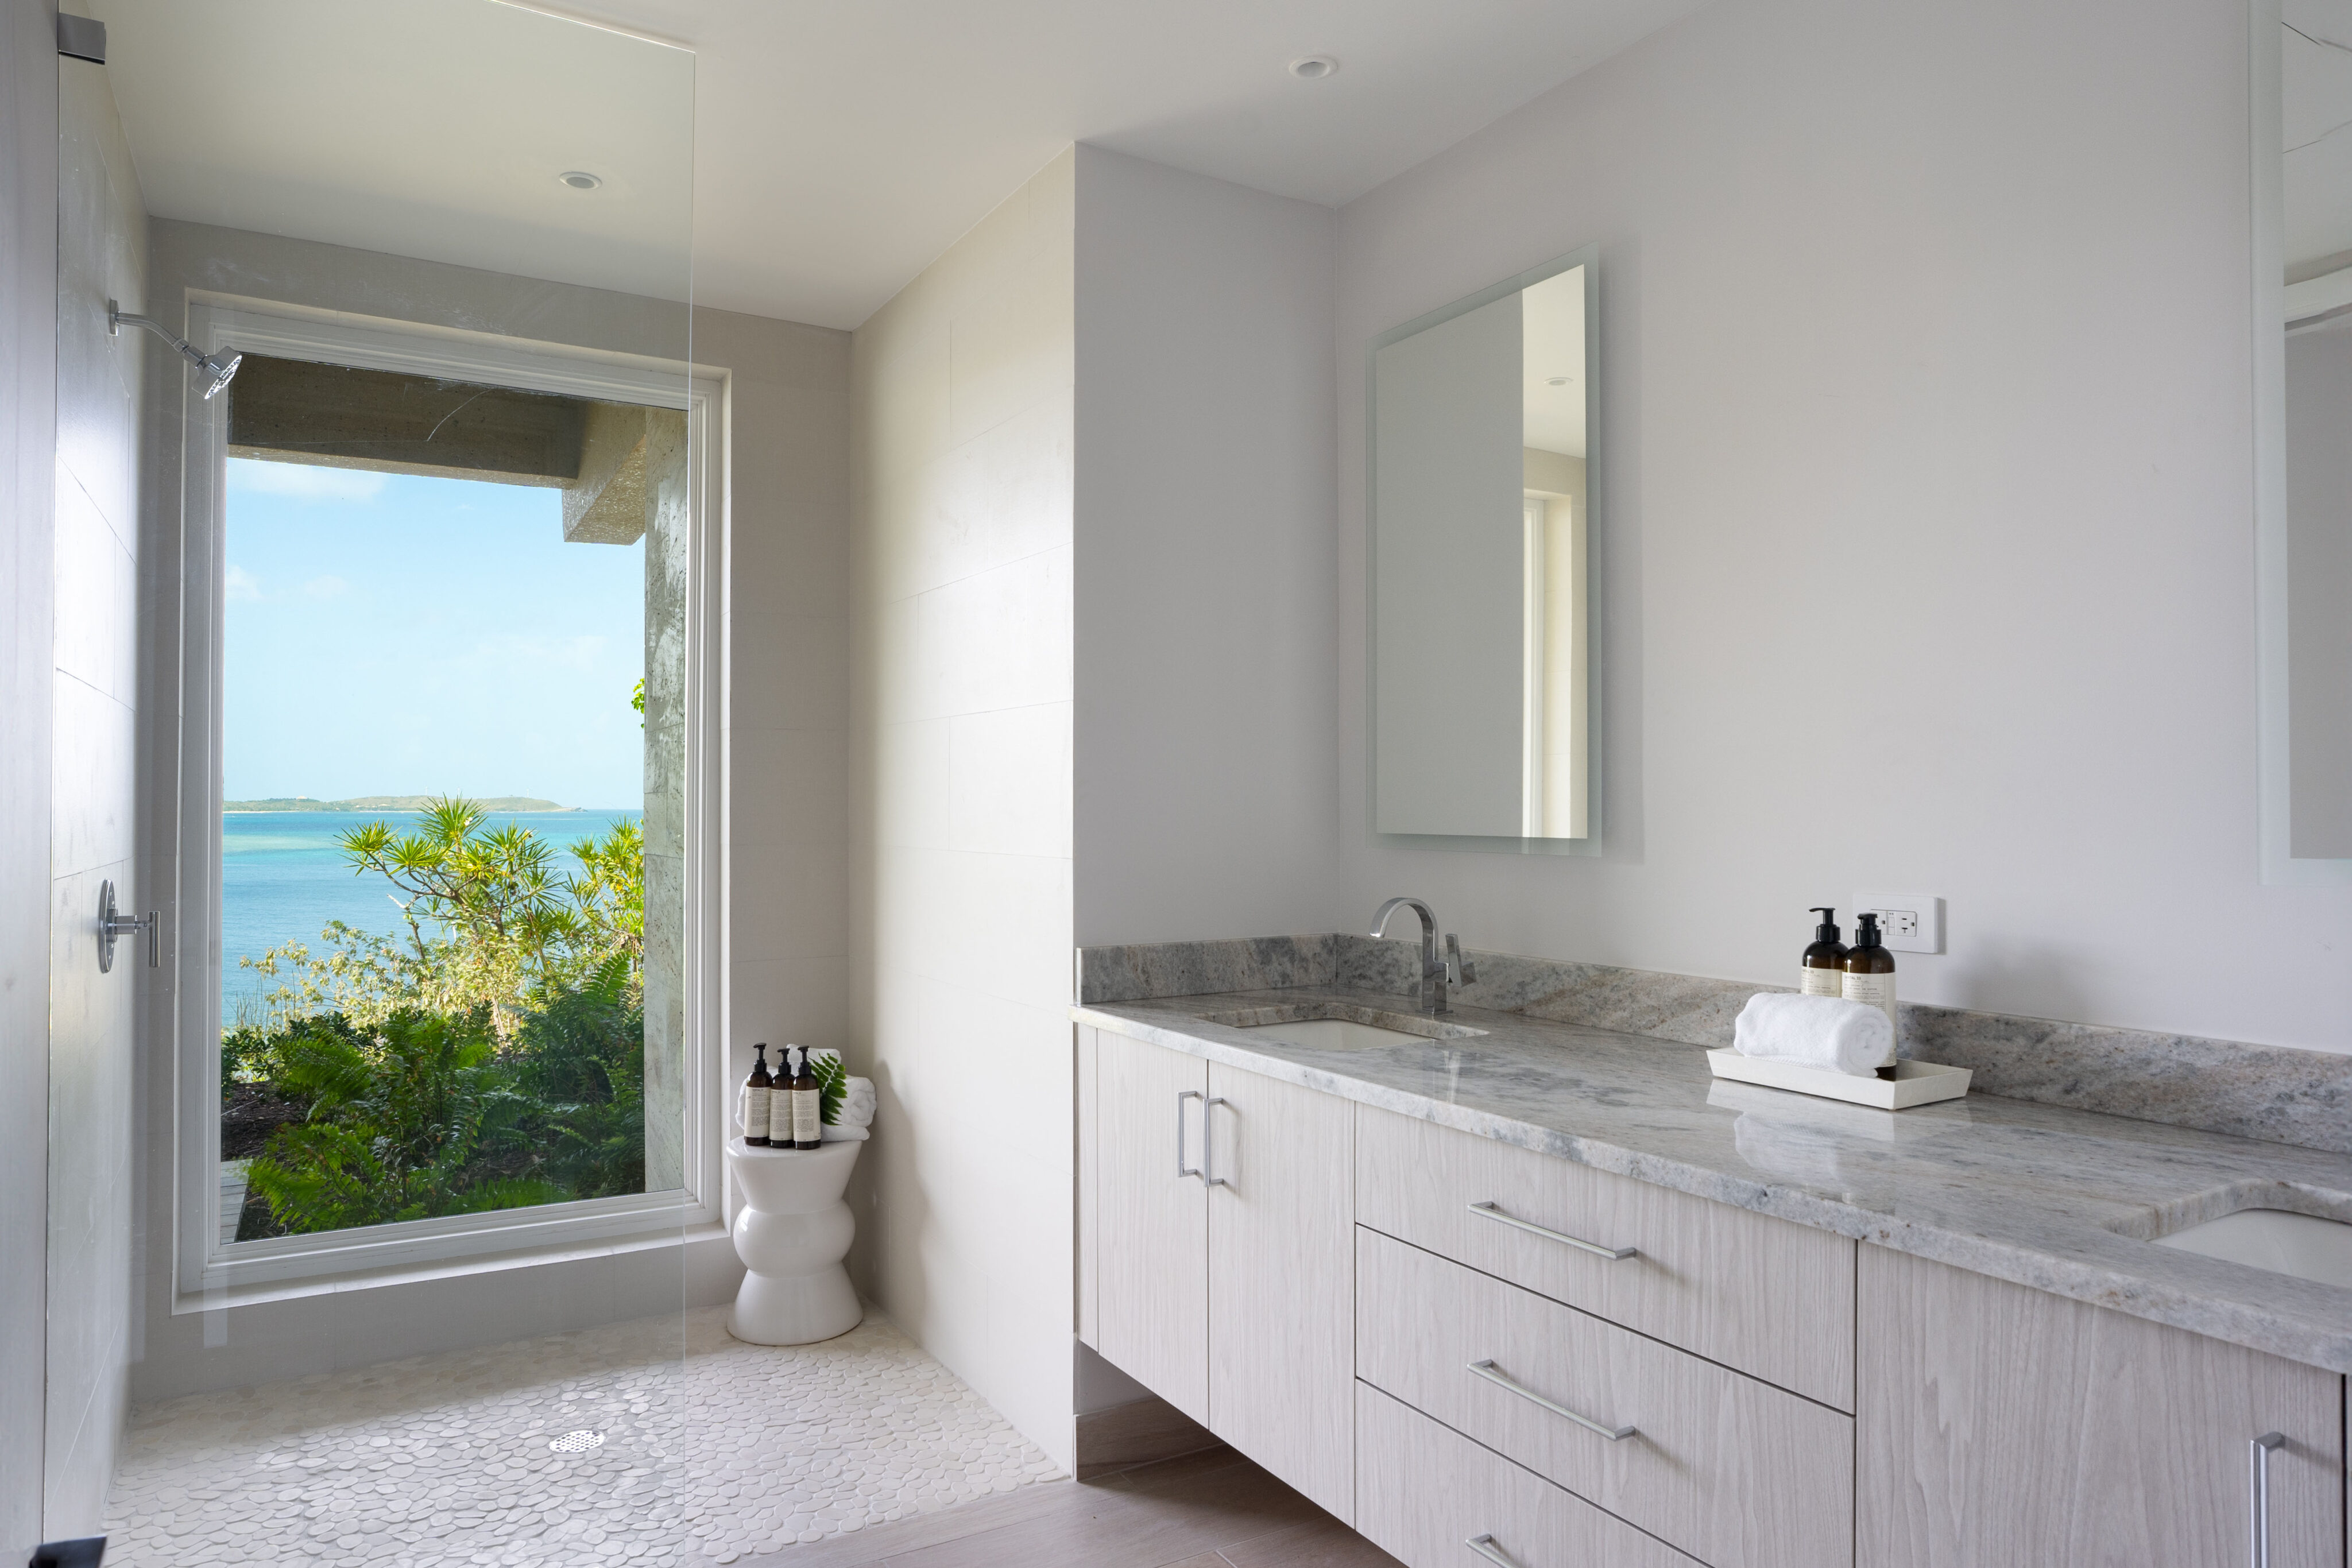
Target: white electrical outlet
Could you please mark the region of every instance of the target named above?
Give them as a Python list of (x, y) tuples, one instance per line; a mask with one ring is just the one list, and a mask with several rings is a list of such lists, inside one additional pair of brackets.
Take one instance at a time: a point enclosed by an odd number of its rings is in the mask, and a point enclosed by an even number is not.
[(1944, 952), (1944, 922), (1943, 899), (1930, 895), (1874, 893), (1855, 895), (1853, 914), (1874, 913), (1878, 917), (1883, 945), (1891, 950), (1931, 954)]

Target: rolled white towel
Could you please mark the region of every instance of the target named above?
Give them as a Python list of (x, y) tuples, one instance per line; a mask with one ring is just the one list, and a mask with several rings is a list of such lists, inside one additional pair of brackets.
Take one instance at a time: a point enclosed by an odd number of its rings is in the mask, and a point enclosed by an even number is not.
[[(825, 1142), (863, 1141), (868, 1138), (877, 1103), (875, 1087), (870, 1080), (855, 1076), (845, 1079), (843, 1101), (836, 1111), (836, 1121), (822, 1128), (821, 1139)], [(840, 1061), (839, 1052), (832, 1048), (815, 1048), (811, 1057)]]
[(872, 1081), (862, 1077), (851, 1077), (846, 1080), (844, 1101), (837, 1113), (837, 1119), (841, 1124), (858, 1127), (870, 1127), (875, 1115), (877, 1103), (876, 1088)]
[(1781, 1061), (1855, 1076), (1869, 1076), (1896, 1058), (1893, 1026), (1882, 1009), (1838, 998), (1762, 992), (1751, 998), (1736, 1020), (1733, 1046), (1742, 1055)]

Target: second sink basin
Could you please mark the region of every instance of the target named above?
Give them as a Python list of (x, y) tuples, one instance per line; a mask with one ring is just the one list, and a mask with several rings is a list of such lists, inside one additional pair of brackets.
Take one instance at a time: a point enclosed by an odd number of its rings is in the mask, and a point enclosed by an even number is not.
[(2352, 1287), (2352, 1224), (2306, 1214), (2251, 1207), (2155, 1239), (2158, 1244), (2332, 1285)]

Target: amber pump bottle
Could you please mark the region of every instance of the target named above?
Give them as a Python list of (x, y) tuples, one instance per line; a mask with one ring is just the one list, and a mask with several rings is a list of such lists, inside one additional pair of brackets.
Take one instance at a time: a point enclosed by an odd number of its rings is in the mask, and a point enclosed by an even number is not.
[(749, 1147), (769, 1147), (772, 1144), (772, 1078), (764, 1056), (764, 1042), (755, 1045), (756, 1061), (748, 1081), (744, 1116), (744, 1142)]
[(1812, 943), (1801, 953), (1800, 993), (1808, 996), (1843, 997), (1843, 964), (1849, 949), (1842, 943), (1833, 907), (1815, 906), (1812, 911), (1821, 916)]
[[(1857, 941), (1843, 960), (1843, 997), (1883, 1009), (1895, 1030), (1895, 1051), (1899, 1056), (1900, 1025), (1896, 1001), (1895, 965), (1892, 953), (1881, 945), (1876, 913), (1865, 910), (1856, 917)], [(1897, 1075), (1894, 1055), (1878, 1071), (1879, 1077), (1891, 1080)]]
[(789, 1084), (790, 1146), (801, 1150), (814, 1150), (821, 1146), (822, 1099), (819, 1082), (814, 1075), (806, 1048), (793, 1048), (799, 1051), (798, 1066)]

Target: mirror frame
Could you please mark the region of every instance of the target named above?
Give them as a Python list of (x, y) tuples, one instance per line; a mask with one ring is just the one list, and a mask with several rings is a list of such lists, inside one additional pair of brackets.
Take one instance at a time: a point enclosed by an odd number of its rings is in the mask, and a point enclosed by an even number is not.
[[(1606, 620), (1601, 585), (1607, 558), (1599, 364), (1601, 267), (1599, 245), (1590, 244), (1378, 334), (1367, 345), (1365, 369), (1365, 492), (1364, 794), (1367, 836), (1377, 844), (1394, 847), (1492, 853), (1596, 857), (1602, 854), (1606, 832), (1604, 717)], [(1586, 402), (1587, 835), (1580, 839), (1381, 832), (1378, 827), (1378, 354), (1381, 349), (1580, 266), (1586, 269), (1584, 298), (1584, 373)]]

